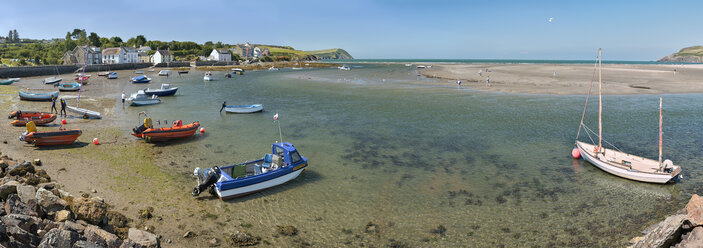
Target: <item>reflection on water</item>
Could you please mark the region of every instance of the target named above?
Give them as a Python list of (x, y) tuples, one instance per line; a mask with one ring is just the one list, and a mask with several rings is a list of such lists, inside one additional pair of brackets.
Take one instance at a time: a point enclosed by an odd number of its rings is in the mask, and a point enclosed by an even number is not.
[[(633, 182), (612, 176), (581, 160), (571, 160), (570, 153), (585, 96), (513, 95), (475, 92), (467, 88), (457, 89), (455, 84), (426, 79), (417, 80), (414, 68), (397, 65), (362, 65), (350, 71), (331, 69), (249, 72), (226, 79), (204, 82), (197, 72), (182, 78), (156, 78), (150, 87), (166, 81), (180, 87), (177, 97), (162, 97), (162, 104), (142, 108), (118, 107), (117, 113), (124, 116), (124, 134), (136, 123), (137, 112), (147, 110), (154, 119), (200, 121), (208, 136), (155, 148), (160, 150), (159, 163), (185, 183), (191, 182), (190, 173), (195, 166), (208, 167), (253, 159), (268, 151), (272, 142), (278, 139), (278, 130), (272, 119), (273, 113), (279, 113), (284, 140), (293, 143), (310, 162), (307, 173), (287, 184), (233, 201), (208, 201), (218, 213), (226, 213), (242, 223), (255, 223), (253, 230), (266, 233), (277, 225), (293, 225), (301, 229), (300, 239), (317, 246), (376, 246), (395, 245), (456, 247), (463, 246), (602, 246), (625, 245), (629, 237), (637, 234), (647, 224), (682, 207), (690, 194), (703, 192), (699, 175), (703, 172), (696, 163), (696, 154), (703, 146), (694, 124), (701, 122), (699, 95), (665, 96), (665, 156), (683, 166), (687, 180), (675, 185), (656, 185)], [(657, 121), (656, 96), (605, 96), (604, 136), (625, 151), (650, 157), (656, 154)], [(232, 105), (263, 103), (264, 113), (241, 115), (217, 113), (223, 100)], [(288, 246), (297, 241), (274, 239), (267, 241), (276, 246)], [(596, 117), (594, 109), (590, 108), (585, 121), (592, 126)], [(135, 91), (138, 86), (129, 85), (126, 91)], [(190, 185), (185, 185), (183, 194), (188, 194)]]

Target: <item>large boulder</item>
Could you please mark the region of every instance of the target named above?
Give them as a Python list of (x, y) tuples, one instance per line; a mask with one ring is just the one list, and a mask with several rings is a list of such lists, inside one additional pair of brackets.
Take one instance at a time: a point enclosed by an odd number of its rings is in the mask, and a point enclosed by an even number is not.
[(684, 214), (670, 216), (660, 223), (648, 233), (640, 240), (631, 247), (637, 248), (654, 247), (669, 247), (677, 241), (683, 232), (683, 225), (687, 218)]
[(160, 247), (158, 236), (154, 234), (134, 228), (130, 228), (128, 231), (128, 240), (144, 247)]
[(17, 185), (16, 190), (17, 194), (22, 202), (26, 203), (31, 199), (36, 199), (36, 189), (34, 186), (26, 185)]
[(80, 240), (73, 244), (74, 245), (70, 248), (104, 248), (104, 246), (101, 246), (97, 244), (83, 240)]
[(17, 214), (9, 214), (5, 216), (0, 217), (0, 219), (5, 225), (10, 226), (15, 226), (20, 228), (30, 233), (35, 233), (39, 230), (42, 225), (42, 220), (36, 217), (27, 215)]
[(6, 214), (19, 214), (40, 217), (44, 215), (41, 209), (34, 199), (30, 199), (27, 204), (23, 203), (16, 194), (13, 194), (8, 196), (5, 202), (4, 206), (4, 210)]
[(26, 173), (34, 173), (35, 171), (34, 166), (32, 166), (29, 162), (25, 162), (23, 163), (17, 164), (13, 166), (9, 166), (7, 169), (7, 174), (13, 176), (21, 176), (19, 177), (26, 175)]
[(72, 213), (68, 210), (60, 210), (56, 212), (54, 216), (54, 220), (58, 222), (63, 222), (67, 220), (72, 220), (73, 218)]
[(54, 228), (47, 232), (43, 237), (38, 247), (39, 248), (53, 248), (72, 247), (73, 244), (77, 242), (80, 238), (79, 234), (75, 232), (67, 230), (62, 230), (58, 228)]
[(0, 186), (0, 198), (4, 200), (7, 199), (7, 196), (12, 194), (16, 194), (17, 192), (17, 186), (21, 184), (15, 180), (11, 180), (6, 182)]
[(38, 188), (36, 195), (37, 202), (47, 214), (62, 210), (68, 209), (69, 205), (66, 201), (53, 194), (52, 192), (43, 188)]
[(79, 224), (72, 221), (64, 221), (66, 222), (62, 222), (62, 224), (59, 228), (59, 229), (72, 231), (76, 232), (80, 234), (83, 234), (85, 229), (85, 226)]
[(697, 226), (703, 225), (703, 198), (696, 194), (694, 194), (689, 201), (686, 206), (687, 216), (688, 220), (690, 221), (692, 225)]
[(76, 219), (81, 219), (87, 221), (92, 224), (99, 225), (106, 221), (107, 204), (97, 199), (93, 198), (78, 197), (73, 199), (73, 203), (71, 205), (71, 209)]
[(10, 245), (10, 247), (33, 247), (38, 245), (41, 239), (36, 235), (21, 228), (17, 226), (13, 225), (7, 224), (6, 232), (10, 239), (11, 243), (15, 242), (21, 244), (20, 246)]
[(117, 248), (122, 244), (122, 240), (121, 240), (114, 234), (108, 232), (96, 226), (92, 225), (88, 225), (85, 229), (84, 233), (88, 241), (91, 241), (91, 239), (87, 237), (96, 235), (100, 237), (99, 241), (100, 240), (104, 241), (107, 247), (110, 248)]
[(697, 227), (687, 234), (683, 235), (682, 238), (681, 242), (674, 247), (679, 248), (703, 248), (703, 227)]

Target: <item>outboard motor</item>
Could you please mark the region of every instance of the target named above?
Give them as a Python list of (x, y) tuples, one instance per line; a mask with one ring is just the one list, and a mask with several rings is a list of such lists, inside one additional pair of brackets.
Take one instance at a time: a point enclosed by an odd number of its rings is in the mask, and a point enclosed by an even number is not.
[(198, 179), (199, 186), (194, 187), (192, 194), (193, 196), (197, 196), (206, 189), (210, 188), (210, 193), (215, 194), (214, 187), (221, 175), (221, 171), (219, 167), (216, 166), (207, 170), (201, 174), (200, 171), (201, 171), (199, 167), (195, 169), (194, 174)]

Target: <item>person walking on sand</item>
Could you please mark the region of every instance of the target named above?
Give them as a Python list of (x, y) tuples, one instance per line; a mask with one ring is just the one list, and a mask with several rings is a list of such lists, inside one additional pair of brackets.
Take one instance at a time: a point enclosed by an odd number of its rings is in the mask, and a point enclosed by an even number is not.
[(50, 113), (52, 113), (56, 112), (57, 115), (59, 113), (55, 105), (56, 105), (56, 103), (57, 97), (52, 96), (51, 98), (52, 104), (51, 108)]
[(221, 109), (218, 111), (221, 112), (227, 105), (226, 104), (226, 100), (225, 102), (223, 102)]
[(121, 95), (121, 101), (123, 105), (124, 105), (124, 104), (126, 100), (126, 96), (124, 90)]
[(66, 112), (65, 108), (66, 110), (66, 103), (64, 99), (63, 98), (60, 100), (61, 106), (60, 114), (61, 113), (64, 115), (62, 116), (67, 116)]
[(490, 76), (488, 76), (486, 82), (488, 87), (490, 87)]
[(461, 88), (461, 80), (458, 80), (457, 83), (458, 84), (458, 88)]

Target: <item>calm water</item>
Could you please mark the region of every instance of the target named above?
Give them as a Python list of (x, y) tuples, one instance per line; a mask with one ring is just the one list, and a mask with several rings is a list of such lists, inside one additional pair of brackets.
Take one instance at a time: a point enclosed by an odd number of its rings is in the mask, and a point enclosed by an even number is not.
[[(265, 230), (284, 224), (299, 227), (301, 238), (316, 246), (383, 246), (396, 242), (416, 247), (501, 246), (601, 246), (624, 245), (648, 224), (681, 208), (693, 193), (703, 193), (700, 164), (697, 156), (703, 147), (701, 134), (697, 128), (702, 120), (700, 94), (682, 95), (664, 95), (665, 157), (683, 166), (685, 180), (678, 184), (657, 185), (632, 182), (606, 174), (588, 163), (569, 158), (586, 96), (515, 95), (458, 89), (454, 85), (416, 77), (413, 68), (400, 65), (354, 64), (350, 72), (332, 69), (247, 72), (232, 79), (224, 79), (222, 72), (216, 73), (217, 81), (203, 82), (199, 71), (193, 71), (185, 78), (156, 78), (151, 87), (167, 81), (180, 87), (177, 97), (163, 97), (163, 104), (148, 107), (119, 109), (117, 115), (125, 115), (125, 134), (137, 121), (137, 112), (145, 110), (155, 119), (183, 119), (185, 123), (198, 119), (207, 131), (205, 137), (163, 147), (162, 165), (185, 181), (195, 183), (189, 176), (195, 166), (207, 167), (257, 158), (270, 149), (270, 144), (279, 139), (278, 129), (271, 117), (278, 112), (284, 141), (292, 142), (309, 161), (311, 167), (299, 178), (282, 186), (233, 201), (210, 200), (209, 204), (225, 213), (233, 209), (240, 220)], [(604, 136), (625, 151), (654, 158), (657, 154), (658, 95), (605, 96)], [(265, 112), (245, 115), (217, 113), (223, 100), (230, 105), (264, 103)], [(597, 129), (597, 102), (591, 102), (585, 123)], [(366, 231), (370, 221), (379, 232)], [(143, 86), (130, 85), (125, 90), (130, 91)], [(183, 194), (188, 194), (191, 185), (185, 185)], [(446, 228), (446, 233), (436, 229), (439, 224)], [(183, 156), (183, 150), (195, 155)]]
[[(353, 59), (349, 60), (328, 60), (328, 62), (335, 63), (421, 63), (471, 63), (512, 64), (518, 64), (522, 63), (533, 64), (535, 63), (540, 64), (593, 64), (596, 60), (555, 60), (533, 59)], [(603, 60), (602, 64), (699, 64), (697, 63), (674, 63), (651, 61), (633, 61), (611, 60)]]

